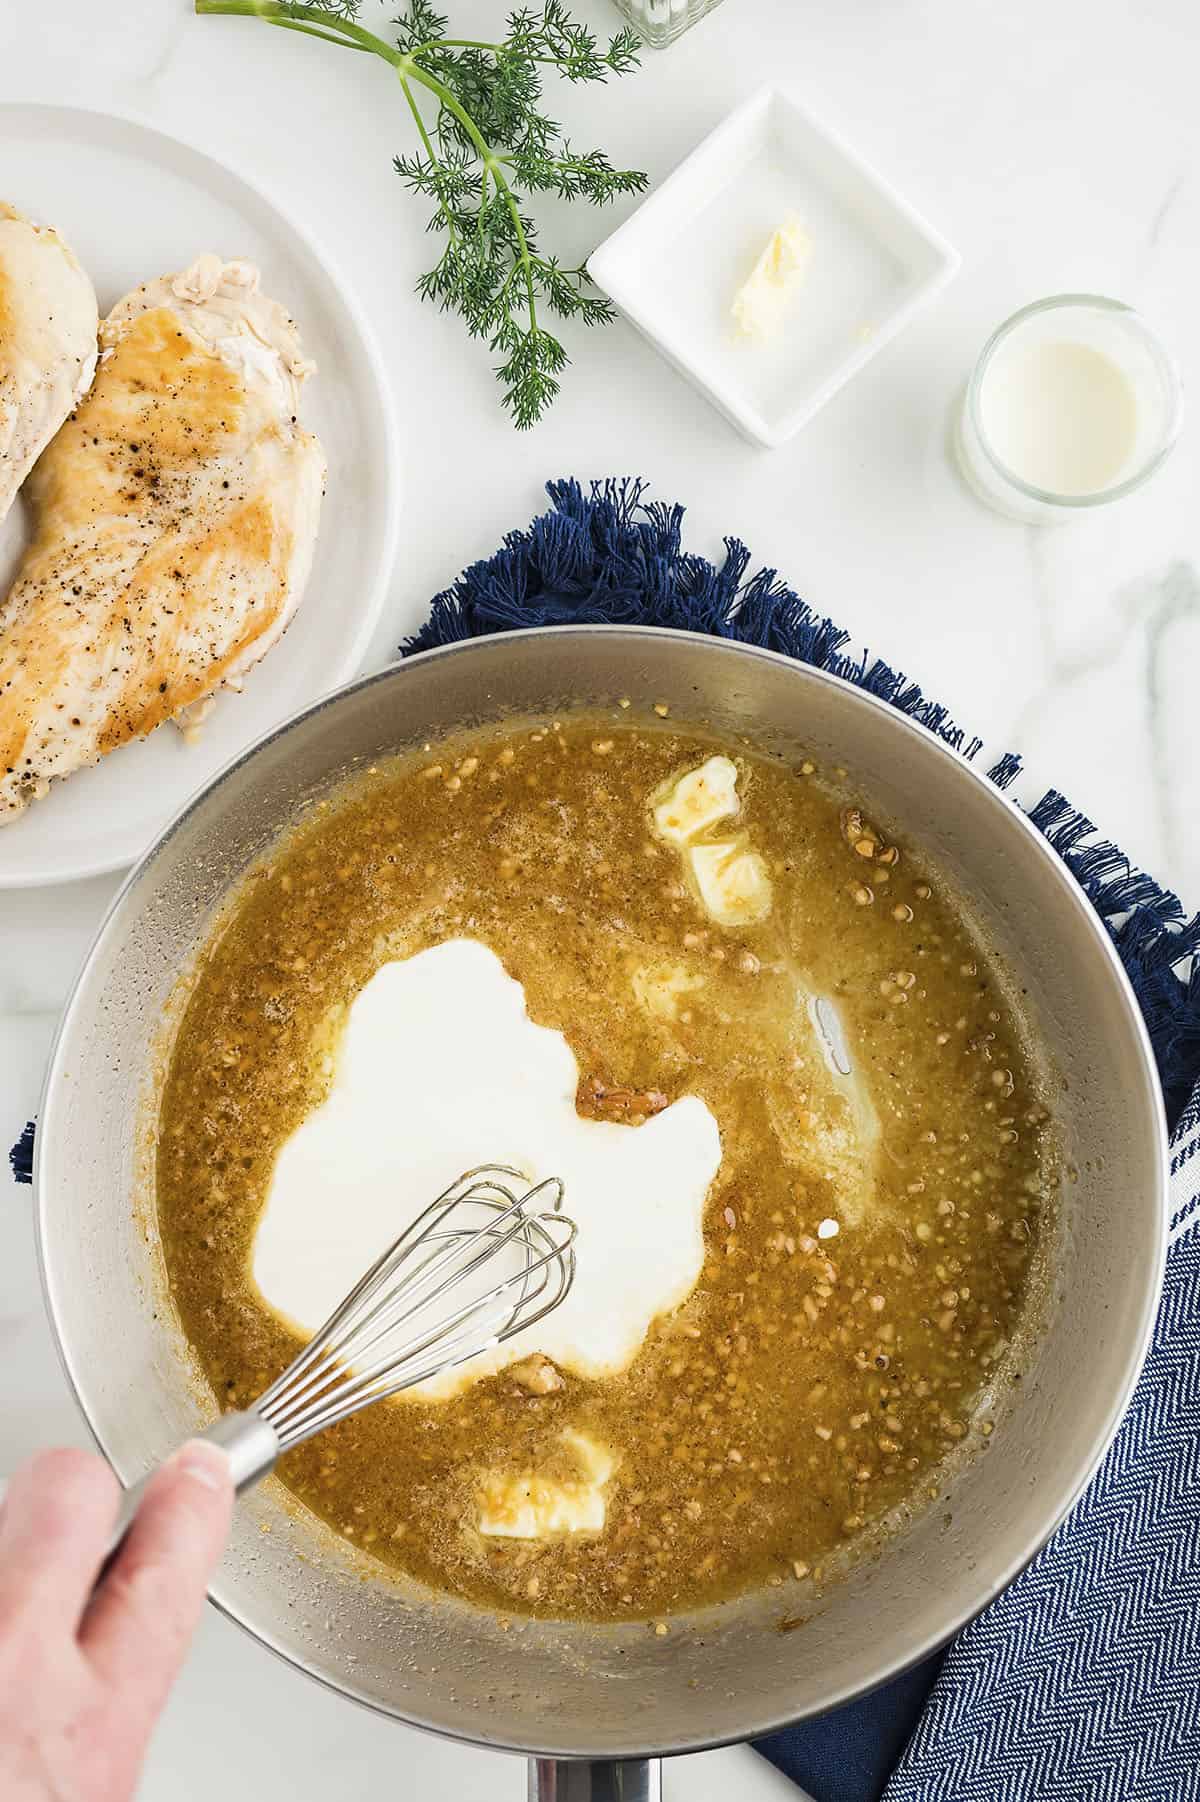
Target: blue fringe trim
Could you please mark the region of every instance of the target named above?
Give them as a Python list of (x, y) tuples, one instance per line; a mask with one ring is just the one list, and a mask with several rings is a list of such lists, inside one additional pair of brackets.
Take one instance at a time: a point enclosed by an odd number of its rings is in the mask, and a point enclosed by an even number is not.
[(1056, 790), (1050, 790), (1028, 814), (1066, 864), (1102, 918), (1126, 970), (1144, 1016), (1157, 1061), (1169, 1119), (1174, 1128), (1200, 1078), (1200, 914), (1188, 919), (1178, 897), (1132, 867), (1117, 845), (1095, 837), (1096, 827)]
[[(551, 509), (508, 537), (496, 555), (469, 566), (451, 588), (435, 596), (427, 623), (400, 648), (405, 655), (495, 632), (565, 624), (646, 624), (713, 634), (777, 651), (861, 686), (925, 727), (970, 761), (984, 742), (961, 727), (911, 679), (881, 659), (848, 654), (849, 632), (814, 612), (770, 567), (747, 576), (752, 554), (738, 538), (725, 538), (725, 559), (718, 565), (682, 549), (683, 506), (644, 499), (647, 484), (629, 477), (592, 483), (588, 492), (574, 479), (547, 483)], [(1188, 921), (1178, 898), (1132, 867), (1116, 845), (1095, 838), (1095, 826), (1052, 789), (1029, 815), (1078, 880), (1113, 939), (1145, 1016), (1173, 1127), (1200, 1077), (1200, 914)], [(31, 1182), (34, 1125), (30, 1123), (9, 1155), (17, 1182)], [(1010, 752), (988, 770), (988, 779), (1005, 790), (1020, 772), (1021, 758)]]
[(35, 1122), (27, 1123), (20, 1136), (9, 1152), (9, 1157), (14, 1179), (17, 1183), (28, 1184), (32, 1183), (32, 1169)]
[(882, 660), (844, 654), (850, 633), (815, 612), (769, 567), (746, 579), (752, 554), (738, 538), (725, 538), (725, 558), (720, 565), (682, 550), (683, 506), (643, 500), (646, 484), (628, 477), (593, 483), (587, 495), (576, 479), (548, 483), (552, 508), (524, 530), (508, 534), (499, 553), (469, 567), (452, 587), (435, 597), (427, 623), (401, 647), (403, 655), (501, 631), (560, 624), (645, 624), (712, 634), (767, 648), (843, 677), (905, 712), (970, 759), (983, 744), (955, 724), (944, 707), (926, 698), (920, 686)]

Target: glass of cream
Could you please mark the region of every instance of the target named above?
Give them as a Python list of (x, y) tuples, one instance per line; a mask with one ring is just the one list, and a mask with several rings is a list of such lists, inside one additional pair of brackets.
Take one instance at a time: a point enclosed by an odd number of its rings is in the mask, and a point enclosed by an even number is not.
[(1001, 325), (984, 347), (969, 382), (958, 430), (958, 453), (965, 476), (981, 498), (1001, 512), (1027, 523), (1061, 523), (1084, 509), (1119, 499), (1143, 484), (1167, 456), (1178, 435), (1182, 417), (1182, 386), (1172, 358), (1142, 318), (1121, 302), (1090, 295), (1060, 295), (1027, 305)]

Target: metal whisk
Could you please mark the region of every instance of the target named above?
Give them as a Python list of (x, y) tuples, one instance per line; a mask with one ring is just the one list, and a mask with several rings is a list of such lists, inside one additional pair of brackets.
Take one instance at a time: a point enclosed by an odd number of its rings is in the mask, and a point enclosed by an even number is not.
[[(553, 1177), (529, 1188), (520, 1171), (493, 1164), (466, 1172), (411, 1223), (364, 1275), (303, 1350), (250, 1408), (226, 1414), (201, 1436), (226, 1450), (239, 1494), (265, 1476), (283, 1453), (370, 1405), (469, 1360), (542, 1319), (565, 1299), (574, 1279), (576, 1225), (561, 1211), (563, 1184)], [(135, 1516), (147, 1478), (126, 1492), (109, 1551), (110, 1560)]]

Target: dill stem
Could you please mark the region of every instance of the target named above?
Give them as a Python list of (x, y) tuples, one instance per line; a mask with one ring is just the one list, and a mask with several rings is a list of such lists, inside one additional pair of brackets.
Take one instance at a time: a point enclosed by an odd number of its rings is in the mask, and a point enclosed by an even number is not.
[[(484, 139), (475, 122), (450, 89), (415, 60), (422, 50), (445, 47), (476, 47), (495, 52), (499, 46), (460, 40), (440, 40), (408, 52), (397, 49), (355, 22), (315, 6), (294, 4), (285, 11), (276, 0), (194, 0), (195, 12), (204, 15), (256, 17), (273, 24), (378, 55), (396, 70), (432, 165), (439, 162), (408, 85), (413, 81), (426, 88), (458, 122), (483, 162), (485, 191), (489, 174), (511, 215), (518, 250), (513, 265), (523, 271), (531, 332), (538, 330), (532, 259), (516, 199), (502, 167), (502, 161)], [(450, 226), (450, 213), (439, 195), (439, 204)]]
[[(417, 129), (432, 167), (437, 167), (438, 161), (435, 150), (420, 112), (405, 75), (399, 69), (397, 72), (404, 95), (409, 107)], [(454, 245), (458, 240), (458, 232), (453, 215), (440, 192), (435, 195), (440, 210), (446, 222), (449, 242)]]
[(497, 43), (475, 40), (448, 38), (440, 38), (425, 42), (410, 51), (410, 55), (417, 56), (431, 50), (455, 48), (474, 48), (493, 53), (497, 53), (503, 47)]
[[(603, 56), (590, 33), (572, 22), (557, 0), (543, 0), (541, 24), (532, 13), (513, 13), (503, 42), (439, 36), (409, 44), (432, 15), (414, 3), (397, 20), (399, 43), (390, 43), (357, 22), (358, 0), (192, 0), (199, 15), (253, 18), (317, 40), (379, 57), (396, 74), (422, 148), (421, 158), (396, 159), (406, 183), (437, 201), (432, 226), (446, 230), (446, 247), (434, 271), (421, 276), (417, 291), (459, 311), (473, 336), (491, 336), (491, 348), (505, 350), (509, 360), (496, 372), (505, 386), (504, 400), (521, 429), (535, 421), (558, 390), (552, 374), (567, 362), (563, 346), (537, 319), (539, 281), (551, 312), (582, 313), (589, 325), (609, 316), (604, 303), (584, 302), (581, 289), (587, 266), (562, 271), (537, 253), (533, 225), (527, 226), (521, 210), (526, 177), (534, 190), (555, 187), (568, 199), (582, 197), (600, 205), (615, 192), (636, 191), (646, 180), (636, 172), (612, 172), (602, 152), (554, 157), (555, 148), (570, 152), (561, 128), (535, 108), (541, 93), (537, 64), (557, 68), (569, 81), (600, 81), (637, 64), (636, 41), (629, 32), (613, 38)], [(501, 111), (495, 149), (468, 108), (477, 86), (483, 84), (483, 118), (488, 119), (488, 85), (523, 67), (527, 92), (518, 85), (514, 123)], [(417, 87), (434, 97), (437, 114), (427, 122)], [(472, 205), (476, 191), (475, 232), (471, 232)]]
[(363, 53), (374, 54), (367, 46), (334, 36), (327, 32), (297, 21), (281, 18), (270, 22), (277, 24), (282, 29), (290, 30), (317, 40)]
[[(194, 0), (194, 9), (197, 15), (256, 17), (274, 25), (303, 32), (346, 47), (369, 51), (396, 66), (404, 54), (352, 20), (329, 12), (317, 6), (291, 5), (286, 11), (274, 0)], [(310, 31), (305, 27), (318, 27)]]
[(531, 332), (537, 332), (537, 317), (531, 255), (516, 200), (502, 168), (502, 159), (494, 154), (472, 118), (449, 88), (437, 78), (405, 56), (405, 74), (424, 86), (438, 98), (442, 105), (462, 126), (482, 161), (485, 180), (490, 175), (512, 218), (518, 251), (515, 262), (524, 272)]

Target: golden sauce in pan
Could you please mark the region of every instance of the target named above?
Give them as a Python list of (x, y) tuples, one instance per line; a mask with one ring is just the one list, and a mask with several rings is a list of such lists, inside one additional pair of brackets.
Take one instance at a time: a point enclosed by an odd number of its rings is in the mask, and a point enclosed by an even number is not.
[[(192, 976), (161, 1099), (156, 1198), (171, 1288), (186, 1334), (218, 1396), (229, 1406), (250, 1402), (298, 1348), (250, 1278), (252, 1240), (280, 1145), (324, 1097), (344, 1010), (380, 965), (457, 936), (482, 940), (524, 986), (531, 1018), (563, 1031), (580, 1064), (580, 1108), (629, 1124), (686, 1093), (701, 1096), (718, 1120), (724, 1155), (705, 1208), (706, 1263), (689, 1301), (655, 1326), (628, 1372), (601, 1383), (566, 1374), (549, 1392), (501, 1372), (439, 1403), (398, 1398), (292, 1452), (279, 1472), (291, 1490), (356, 1545), (413, 1577), (502, 1611), (605, 1618), (653, 1617), (764, 1584), (797, 1586), (879, 1527), (935, 1495), (947, 1460), (990, 1430), (986, 1414), (1025, 1312), (1057, 1175), (1036, 1062), (991, 959), (934, 870), (862, 817), (839, 772), (789, 765), (664, 721), (571, 716), (474, 733), (379, 767), (315, 809), (245, 885)], [(717, 750), (735, 759), (742, 807), (735, 826), (770, 872), (771, 911), (754, 925), (722, 927), (703, 906), (678, 852), (654, 833), (649, 798)], [(564, 1428), (602, 1442), (615, 1456), (603, 1531), (541, 1540), (493, 1539), (478, 1532), (482, 1488), (498, 1474), (578, 1477)], [(839, 1075), (808, 1002), (826, 996), (839, 1014), (853, 1077)]]

